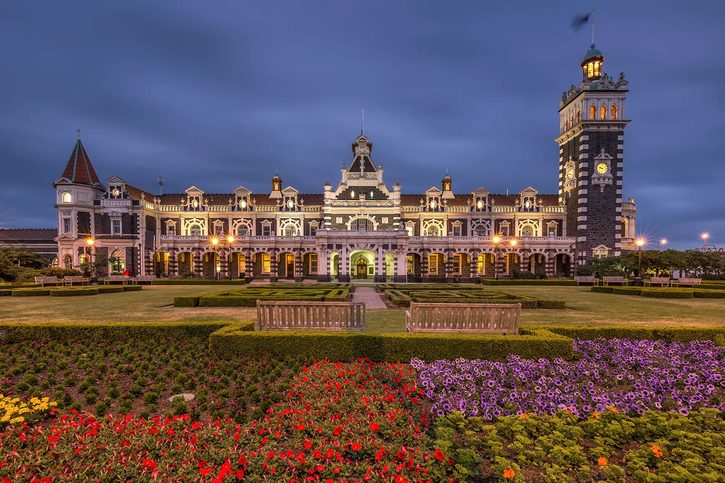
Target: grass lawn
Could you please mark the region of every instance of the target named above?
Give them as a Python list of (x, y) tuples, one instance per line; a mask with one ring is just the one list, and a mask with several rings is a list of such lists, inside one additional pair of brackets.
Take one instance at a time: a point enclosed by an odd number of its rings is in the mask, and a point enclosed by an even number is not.
[[(39, 297), (28, 298), (0, 297), (0, 322), (53, 321), (245, 321), (256, 319), (256, 308), (219, 308), (213, 307), (173, 308), (173, 297), (184, 295), (197, 295), (235, 288), (239, 286), (173, 286), (146, 286), (143, 291), (69, 298)], [(655, 299), (622, 295), (592, 293), (588, 287), (549, 287), (529, 286), (523, 287), (507, 286), (492, 288), (512, 293), (566, 301), (567, 309), (561, 310), (537, 309), (522, 311), (523, 324), (615, 324), (649, 326), (725, 326), (725, 299)], [(382, 310), (367, 310), (366, 315), (368, 330), (375, 332), (403, 330), (405, 308)]]

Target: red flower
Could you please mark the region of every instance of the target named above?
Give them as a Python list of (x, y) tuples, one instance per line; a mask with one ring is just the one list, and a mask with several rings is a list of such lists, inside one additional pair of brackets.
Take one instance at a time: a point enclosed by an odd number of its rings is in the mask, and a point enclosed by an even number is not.
[(434, 454), (435, 459), (438, 461), (442, 461), (445, 459), (445, 455), (444, 454), (440, 449), (436, 448)]
[(144, 466), (150, 470), (152, 472), (154, 472), (155, 471), (157, 466), (155, 462), (152, 460), (148, 458), (147, 457), (144, 461)]
[(513, 469), (505, 469), (503, 472), (503, 478), (508, 479), (512, 479), (515, 477), (515, 473)]
[(357, 442), (353, 442), (350, 446), (353, 451), (359, 451), (361, 448), (362, 447), (360, 443), (356, 441)]
[(58, 443), (59, 441), (59, 437), (56, 435), (50, 435), (52, 436), (48, 436), (47, 441), (50, 443), (54, 445)]
[(236, 471), (235, 475), (237, 479), (243, 479), (245, 474), (243, 470), (240, 469)]
[(371, 423), (369, 426), (371, 431), (377, 432), (380, 428), (380, 425), (376, 423)]
[(343, 429), (341, 425), (340, 427), (339, 424), (335, 429), (334, 427), (333, 433), (335, 436), (339, 436), (341, 433)]
[(304, 448), (305, 450), (309, 450), (313, 445), (312, 442), (306, 439), (304, 442)]
[(203, 424), (197, 421), (196, 421), (192, 423), (191, 428), (192, 430), (196, 430), (202, 428), (203, 426)]

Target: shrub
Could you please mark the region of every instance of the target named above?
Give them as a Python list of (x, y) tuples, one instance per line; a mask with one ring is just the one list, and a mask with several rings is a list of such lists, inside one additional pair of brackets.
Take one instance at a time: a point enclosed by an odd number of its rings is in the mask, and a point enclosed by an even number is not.
[(669, 342), (686, 342), (698, 340), (712, 340), (717, 342), (719, 337), (725, 337), (725, 328), (714, 327), (710, 328), (690, 327), (638, 327), (616, 326), (578, 326), (570, 325), (564, 326), (548, 325), (526, 327), (533, 329), (542, 329), (574, 339), (594, 339), (598, 338), (613, 339), (657, 339)]
[(241, 330), (236, 326), (228, 326), (210, 335), (210, 349), (215, 356), (229, 357), (239, 353), (280, 358), (289, 356), (308, 359), (324, 359), (344, 361), (351, 361), (363, 356), (376, 361), (407, 361), (415, 357), (425, 360), (454, 359), (458, 357), (503, 359), (510, 354), (533, 358), (546, 357), (573, 357), (573, 340), (545, 330), (522, 330), (523, 335), (513, 336), (479, 334), (374, 333), (290, 332), (274, 331), (252, 332)]
[(613, 291), (614, 287), (610, 286), (592, 286), (590, 290), (592, 291), (590, 292), (602, 293), (606, 293), (610, 294), (614, 292)]
[(35, 296), (49, 296), (51, 289), (39, 288), (37, 289), (16, 289), (12, 290), (12, 296), (16, 297)]
[(662, 298), (693, 298), (693, 289), (662, 288), (643, 288), (640, 295), (645, 297)]
[(185, 279), (175, 278), (163, 279), (155, 278), (152, 283), (154, 285), (244, 285), (248, 282), (238, 279), (228, 280), (206, 279)]
[(50, 296), (55, 297), (77, 296), (96, 295), (99, 293), (98, 288), (88, 287), (90, 288), (83, 287), (85, 288), (62, 288), (50, 290)]
[(99, 294), (114, 293), (119, 293), (124, 292), (124, 288), (125, 287), (116, 285), (112, 286), (108, 286), (100, 285), (96, 287), (96, 288)]
[(640, 287), (612, 287), (612, 293), (622, 295), (635, 295), (637, 296), (641, 294), (642, 288)]
[(695, 289), (693, 293), (695, 298), (725, 298), (725, 290), (715, 290), (699, 289)]
[(485, 278), (480, 280), (483, 285), (496, 286), (525, 286), (529, 285), (536, 286), (575, 286), (577, 285), (576, 281), (569, 279), (491, 279)]
[(139, 285), (125, 285), (121, 287), (124, 292), (131, 291), (139, 291), (143, 290), (143, 286)]
[(199, 296), (178, 296), (174, 298), (174, 307), (199, 307)]

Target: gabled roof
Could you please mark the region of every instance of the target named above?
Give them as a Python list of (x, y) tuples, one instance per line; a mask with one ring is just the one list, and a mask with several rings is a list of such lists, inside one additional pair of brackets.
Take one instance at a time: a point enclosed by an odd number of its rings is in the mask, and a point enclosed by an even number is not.
[(86, 185), (96, 187), (103, 187), (93, 167), (89, 157), (82, 143), (80, 138), (78, 138), (69, 160), (61, 176), (55, 183), (64, 182), (75, 184)]

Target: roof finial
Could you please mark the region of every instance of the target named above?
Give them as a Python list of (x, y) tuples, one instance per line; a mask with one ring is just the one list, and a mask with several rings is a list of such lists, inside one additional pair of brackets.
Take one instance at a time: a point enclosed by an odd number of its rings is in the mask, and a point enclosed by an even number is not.
[(364, 107), (361, 111), (361, 135), (364, 135), (364, 131), (365, 115), (365, 110)]
[(81, 131), (78, 127), (77, 132), (77, 139), (80, 140), (81, 138)]

